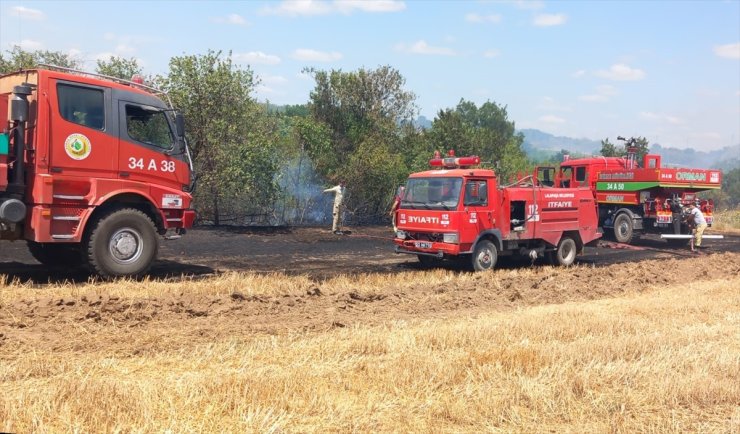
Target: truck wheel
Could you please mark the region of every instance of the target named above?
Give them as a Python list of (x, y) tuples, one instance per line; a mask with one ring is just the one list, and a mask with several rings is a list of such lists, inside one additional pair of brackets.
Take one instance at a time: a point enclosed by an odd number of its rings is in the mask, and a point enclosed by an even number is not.
[(617, 216), (614, 222), (614, 235), (617, 242), (622, 243), (629, 244), (633, 239), (634, 234), (631, 217), (626, 213), (622, 213)]
[(557, 249), (554, 253), (554, 260), (558, 265), (567, 267), (573, 264), (575, 260), (577, 253), (577, 246), (575, 241), (571, 237), (566, 236), (561, 239), (558, 245)]
[(139, 276), (146, 272), (156, 256), (158, 249), (158, 244), (154, 224), (148, 216), (137, 209), (126, 208), (112, 211), (98, 219), (93, 225), (86, 243), (88, 263), (94, 272), (100, 276), (106, 278), (122, 276), (130, 277)]
[(64, 244), (40, 243), (29, 241), (27, 243), (31, 255), (39, 262), (44, 265), (52, 267), (58, 266), (71, 267), (75, 267), (80, 266), (83, 262), (83, 258), (79, 244)]
[(495, 244), (488, 240), (481, 240), (476, 246), (472, 256), (472, 263), (474, 271), (481, 271), (492, 270), (496, 265), (498, 254)]

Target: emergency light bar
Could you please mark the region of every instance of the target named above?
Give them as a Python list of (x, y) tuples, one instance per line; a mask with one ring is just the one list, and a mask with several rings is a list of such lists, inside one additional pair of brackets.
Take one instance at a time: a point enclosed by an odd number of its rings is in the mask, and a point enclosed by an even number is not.
[(429, 164), (433, 167), (456, 168), (466, 168), (480, 164), (480, 157), (476, 156), (460, 157), (454, 157), (454, 150), (450, 150), (447, 157), (442, 158), (437, 150), (435, 153), (434, 158), (429, 160)]

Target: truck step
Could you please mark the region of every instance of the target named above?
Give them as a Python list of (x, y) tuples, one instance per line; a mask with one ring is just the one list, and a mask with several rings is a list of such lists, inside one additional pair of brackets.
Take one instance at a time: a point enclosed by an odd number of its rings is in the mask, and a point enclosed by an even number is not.
[(85, 198), (84, 196), (72, 195), (60, 195), (56, 194), (52, 196), (54, 199), (67, 200), (84, 200)]
[(53, 215), (52, 220), (59, 221), (80, 221), (80, 217), (78, 216), (54, 216)]
[(53, 234), (52, 237), (52, 239), (73, 239), (74, 237), (74, 235), (70, 234)]

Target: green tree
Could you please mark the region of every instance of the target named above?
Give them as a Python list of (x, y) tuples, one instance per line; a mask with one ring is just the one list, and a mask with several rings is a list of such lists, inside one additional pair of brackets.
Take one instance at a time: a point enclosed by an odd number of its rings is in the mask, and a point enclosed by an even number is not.
[(722, 186), (722, 190), (727, 196), (726, 206), (730, 208), (734, 208), (740, 206), (740, 166), (727, 172), (723, 173)]
[(452, 109), (441, 110), (433, 122), (431, 130), (429, 134), (431, 142), (440, 150), (455, 149), (457, 155), (477, 155), (481, 157), (482, 161), (494, 163), (501, 179), (506, 179), (515, 174), (526, 169), (528, 162), (522, 146), (524, 141), (523, 135), (515, 132), (515, 123), (509, 120), (506, 106), (500, 106), (494, 102), (488, 101), (478, 107), (475, 103), (461, 99), (456, 108)]
[(136, 58), (126, 58), (115, 56), (111, 56), (106, 60), (97, 60), (96, 72), (101, 74), (126, 80), (131, 80), (134, 75), (142, 75), (143, 71)]
[(600, 152), (602, 156), (607, 157), (618, 157), (623, 155), (623, 148), (616, 145), (610, 142), (608, 138), (604, 138), (606, 139), (601, 140), (601, 150)]
[[(312, 122), (298, 125), (301, 142), (310, 153), (318, 172), (331, 183), (344, 179), (348, 189), (348, 208), (364, 213), (383, 215), (396, 187), (408, 174), (407, 155), (410, 150), (403, 147), (413, 142), (418, 145), (416, 132), (409, 127), (418, 110), (415, 104), (415, 94), (404, 89), (405, 79), (398, 71), (388, 66), (382, 66), (375, 69), (361, 69), (350, 72), (308, 69), (316, 81), (315, 87), (310, 94), (309, 106)], [(327, 130), (330, 134), (327, 143)]]
[[(310, 101), (309, 105), (313, 118), (328, 125), (332, 132), (333, 151), (338, 155), (338, 164), (345, 165), (367, 136), (384, 136), (387, 140), (397, 135), (399, 123), (410, 121), (417, 111), (414, 101), (416, 95), (403, 89), (405, 78), (396, 70), (387, 65), (374, 70), (361, 69), (351, 72), (343, 72), (339, 70), (324, 71), (312, 69), (308, 70), (313, 76), (317, 84), (310, 94)], [(338, 166), (330, 176), (336, 177)]]
[(41, 50), (27, 51), (16, 45), (9, 50), (5, 50), (5, 54), (0, 53), (0, 74), (4, 74), (23, 69), (31, 69), (36, 67), (40, 64), (47, 64), (75, 69), (80, 69), (82, 65), (80, 61), (67, 54), (57, 51)]
[(251, 95), (256, 83), (251, 69), (241, 69), (232, 62), (231, 54), (224, 55), (220, 52), (209, 51), (205, 54), (180, 56), (170, 59), (168, 76), (158, 78), (159, 85), (168, 92), (175, 106), (184, 113), (186, 120), (186, 129), (198, 177), (198, 187), (195, 193), (195, 203), (201, 215), (219, 225), (223, 221), (222, 216), (262, 213), (272, 208), (277, 192), (275, 174), (277, 165), (274, 148), (279, 139), (275, 123), (268, 117), (264, 108), (255, 102)]

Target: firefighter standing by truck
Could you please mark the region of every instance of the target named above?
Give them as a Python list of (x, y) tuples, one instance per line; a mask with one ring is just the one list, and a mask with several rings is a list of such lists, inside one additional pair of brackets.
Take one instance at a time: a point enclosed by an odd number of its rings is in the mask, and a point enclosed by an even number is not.
[(333, 206), (333, 210), (332, 215), (333, 216), (332, 231), (334, 234), (341, 235), (342, 233), (340, 229), (341, 207), (343, 199), (345, 192), (344, 182), (340, 180), (340, 182), (337, 186), (324, 190), (324, 193), (334, 193), (335, 195)]
[(405, 186), (399, 186), (395, 195), (393, 201), (390, 212), (391, 220), (394, 234), (397, 230), (396, 219), (396, 212), (398, 209), (403, 196), (405, 191)]
[(687, 220), (690, 226), (693, 227), (694, 237), (691, 243), (691, 251), (696, 253), (697, 249), (701, 249), (702, 236), (704, 231), (708, 226), (703, 214), (695, 202), (689, 205)]

